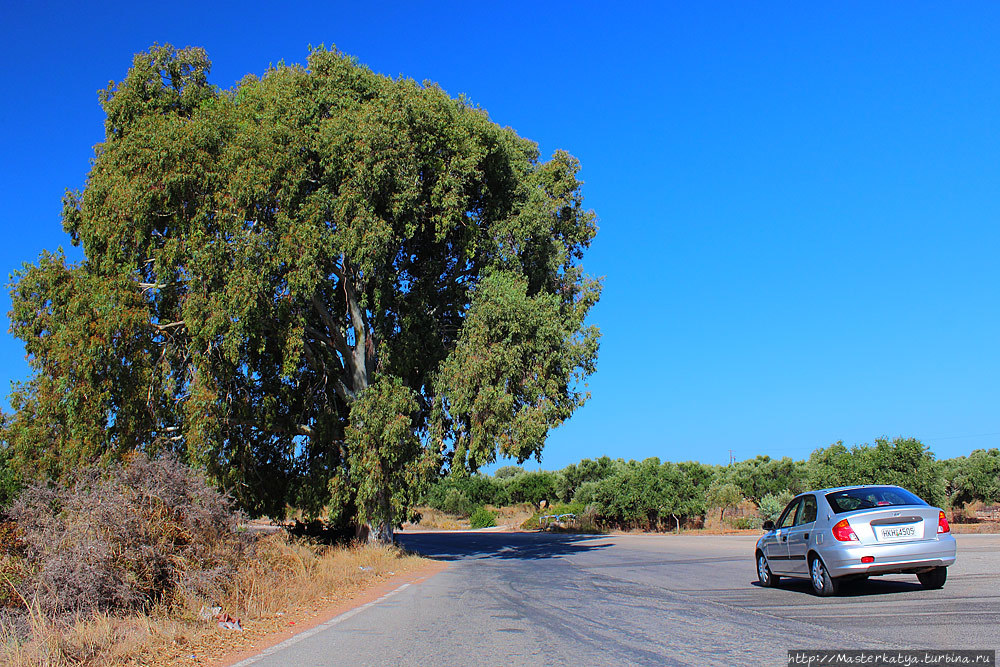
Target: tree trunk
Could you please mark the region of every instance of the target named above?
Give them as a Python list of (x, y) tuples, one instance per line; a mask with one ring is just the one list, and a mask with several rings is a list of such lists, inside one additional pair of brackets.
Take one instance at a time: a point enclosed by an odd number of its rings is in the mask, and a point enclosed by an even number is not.
[(392, 544), (394, 540), (394, 531), (391, 522), (387, 521), (382, 521), (368, 525), (368, 544)]
[(371, 544), (392, 544), (394, 539), (394, 530), (391, 515), (389, 499), (387, 490), (383, 490), (379, 495), (378, 501), (379, 511), (379, 517), (368, 524), (368, 542)]

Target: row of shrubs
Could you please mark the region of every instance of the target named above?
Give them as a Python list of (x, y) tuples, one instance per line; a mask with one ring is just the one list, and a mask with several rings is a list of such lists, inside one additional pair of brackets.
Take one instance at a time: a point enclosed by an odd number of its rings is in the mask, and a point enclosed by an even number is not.
[(560, 503), (587, 512), (598, 526), (655, 530), (671, 529), (685, 522), (705, 522), (715, 510), (720, 520), (742, 505), (757, 506), (754, 514), (731, 518), (735, 527), (755, 527), (767, 519), (775, 519), (793, 495), (808, 489), (867, 483), (900, 484), (937, 506), (956, 507), (975, 502), (1000, 503), (1000, 449), (974, 450), (969, 456), (939, 461), (925, 445), (910, 437), (851, 447), (839, 443), (814, 451), (807, 460), (761, 456), (720, 467), (696, 462), (661, 462), (657, 457), (635, 462), (605, 456), (595, 460), (587, 459), (557, 471), (526, 471), (516, 466), (501, 467), (492, 475), (450, 474), (428, 488), (421, 502), (441, 511), (467, 516), (480, 507), (521, 504)]

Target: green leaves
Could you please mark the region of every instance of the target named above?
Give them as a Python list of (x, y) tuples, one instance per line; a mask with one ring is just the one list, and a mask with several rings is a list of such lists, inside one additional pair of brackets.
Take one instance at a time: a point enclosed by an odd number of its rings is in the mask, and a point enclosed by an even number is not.
[(109, 139), (121, 137), (130, 130), (137, 120), (158, 113), (172, 113), (180, 115), (189, 115), (204, 102), (213, 98), (216, 91), (207, 85), (207, 76), (211, 65), (204, 50), (199, 48), (189, 48), (178, 51), (169, 45), (154, 45), (145, 53), (136, 54), (131, 68), (124, 81), (118, 84), (110, 83), (106, 89), (100, 93), (100, 100), (107, 116), (105, 127)]
[(951, 501), (958, 506), (977, 501), (991, 504), (1000, 502), (1000, 448), (973, 450), (968, 457), (961, 457), (945, 461), (945, 475), (949, 482)]
[(359, 512), (358, 520), (372, 525), (393, 527), (405, 520), (423, 484), (428, 481), (437, 467), (437, 462), (430, 452), (423, 450), (415, 432), (413, 418), (418, 409), (415, 393), (396, 378), (382, 378), (361, 393), (351, 406), (351, 422), (346, 432), (348, 451), (346, 474), (352, 486)]
[(522, 462), (531, 456), (540, 454), (548, 429), (561, 423), (585, 400), (585, 395), (571, 388), (571, 380), (592, 368), (597, 348), (597, 331), (588, 331), (578, 338), (573, 313), (566, 317), (559, 295), (542, 293), (529, 296), (527, 278), (503, 271), (489, 274), (478, 284), (457, 346), (443, 365), (437, 384), (444, 406), (443, 413), (451, 416), (451, 431), (468, 458), (457, 462), (474, 470), (495, 460), (497, 452)]
[(24, 340), (30, 366), (37, 374), (26, 383), (16, 385), (10, 398), (14, 412), (7, 424), (7, 437), (13, 446), (12, 459), (34, 475), (40, 473), (58, 477), (73, 471), (76, 467), (118, 455), (143, 444), (136, 436), (150, 427), (145, 402), (152, 364), (146, 346), (152, 333), (148, 311), (133, 282), (120, 280), (97, 280), (82, 266), (66, 266), (63, 253), (53, 254), (43, 253), (37, 266), (29, 266), (13, 275), (11, 286), (12, 310), (9, 314), (12, 334)]
[(279, 65), (224, 92), (208, 83), (210, 65), (204, 50), (163, 45), (137, 55), (127, 76), (101, 93), (107, 128), (83, 191), (64, 197), (63, 226), (87, 257), (80, 267), (66, 267), (46, 256), (13, 282), (14, 330), (37, 360), (35, 377), (18, 390), (8, 432), (26, 460), (44, 459), (46, 474), (62, 475), (62, 459), (115, 458), (129, 448), (170, 449), (197, 463), (254, 513), (280, 514), (290, 502), (315, 515), (324, 508), (361, 520), (391, 523), (403, 515), (426, 466), (443, 452), (455, 467), (475, 468), (503, 453), (522, 460), (541, 451), (548, 430), (565, 420), (587, 397), (578, 386), (595, 367), (598, 332), (584, 323), (601, 285), (584, 274), (579, 260), (596, 232), (593, 213), (584, 210), (576, 160), (564, 152), (540, 162), (536, 146), (435, 86), (379, 76), (336, 51), (313, 50), (305, 67)]
[(841, 443), (836, 443), (827, 448), (815, 450), (806, 464), (810, 488), (821, 488), (860, 484), (889, 484), (903, 486), (933, 505), (943, 505), (945, 501), (945, 486), (941, 468), (927, 447), (914, 438), (897, 438), (891, 441), (880, 437), (871, 445), (859, 445), (848, 449)]
[(703, 510), (691, 481), (676, 464), (668, 462), (662, 463), (655, 457), (640, 462), (630, 461), (620, 466), (614, 474), (597, 482), (587, 500), (598, 505), (602, 519), (611, 523), (653, 529), (662, 524), (667, 523), (671, 515), (691, 516)]

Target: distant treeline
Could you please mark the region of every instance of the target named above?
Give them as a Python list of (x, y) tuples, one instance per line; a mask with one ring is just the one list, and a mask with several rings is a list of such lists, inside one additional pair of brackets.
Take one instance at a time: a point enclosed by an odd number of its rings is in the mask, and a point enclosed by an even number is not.
[(467, 515), (483, 505), (503, 506), (521, 503), (560, 503), (565, 510), (588, 514), (588, 519), (600, 524), (652, 529), (669, 527), (717, 510), (720, 515), (748, 500), (758, 506), (759, 517), (775, 517), (793, 495), (806, 490), (854, 484), (893, 484), (906, 487), (933, 505), (956, 508), (977, 501), (989, 504), (1000, 502), (1000, 449), (976, 450), (967, 456), (938, 461), (927, 447), (914, 438), (900, 438), (849, 447), (839, 443), (815, 450), (807, 460), (761, 456), (724, 466), (693, 462), (663, 462), (654, 457), (639, 461), (609, 458), (586, 459), (557, 471), (527, 471), (515, 466), (500, 467), (493, 475), (453, 475), (442, 478), (424, 493), (423, 503), (441, 511)]

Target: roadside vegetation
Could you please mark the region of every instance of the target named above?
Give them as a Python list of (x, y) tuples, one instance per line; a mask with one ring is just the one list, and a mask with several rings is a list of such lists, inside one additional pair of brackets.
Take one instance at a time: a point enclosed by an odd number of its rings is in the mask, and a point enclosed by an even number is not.
[[(253, 621), (305, 600), (342, 593), (415, 560), (392, 548), (393, 530), (412, 517), (418, 495), (444, 471), (474, 472), (502, 455), (522, 461), (540, 457), (548, 433), (586, 402), (585, 379), (595, 371), (600, 333), (587, 319), (601, 292), (601, 281), (586, 274), (582, 260), (597, 232), (596, 215), (584, 205), (579, 161), (563, 150), (544, 157), (535, 143), (491, 121), (485, 111), (433, 84), (380, 75), (334, 49), (311, 49), (305, 65), (277, 64), (224, 90), (210, 81), (211, 63), (204, 49), (155, 45), (134, 57), (125, 77), (99, 93), (106, 129), (81, 190), (66, 192), (61, 213), (67, 241), (81, 248), (82, 260), (70, 264), (61, 250), (43, 252), (10, 277), (10, 333), (24, 343), (30, 375), (12, 386), (8, 411), (0, 411), (0, 661), (13, 664), (122, 664), (187, 648), (211, 622), (197, 617), (205, 608)], [(306, 533), (367, 541), (372, 547), (331, 546), (281, 535), (258, 539), (246, 530), (248, 517), (298, 518)], [(509, 517), (453, 497), (450, 508), (484, 529)]]
[[(245, 516), (235, 509), (231, 500), (211, 487), (202, 475), (173, 459), (152, 460), (136, 455), (120, 465), (84, 468), (67, 484), (29, 486), (6, 508), (0, 530), (0, 664), (29, 666), (166, 664), (177, 657), (215, 657), (285, 626), (307, 609), (344, 599), (392, 575), (414, 569), (426, 561), (389, 545), (354, 544), (334, 546), (291, 536), (284, 530), (268, 534), (249, 531)], [(218, 628), (218, 622), (238, 619), (242, 629)]]
[[(949, 509), (957, 524), (977, 522), (977, 510), (1000, 503), (1000, 449), (976, 450), (967, 456), (938, 461), (924, 444), (912, 438), (899, 438), (850, 447), (838, 443), (815, 450), (807, 460), (761, 456), (724, 466), (709, 465), (691, 461), (675, 463), (652, 458), (640, 461), (609, 458), (587, 459), (556, 471), (528, 471), (516, 466), (501, 467), (492, 475), (452, 474), (439, 480), (422, 495), (422, 505), (460, 521), (485, 507), (493, 509), (529, 504), (534, 512), (520, 527), (536, 529), (543, 517), (575, 515), (557, 524), (579, 530), (638, 530), (661, 531), (697, 528), (724, 530), (758, 528), (766, 519), (775, 520), (793, 495), (809, 489), (851, 484), (896, 484), (910, 489), (929, 502)], [(448, 519), (438, 516), (437, 523), (442, 526)]]

